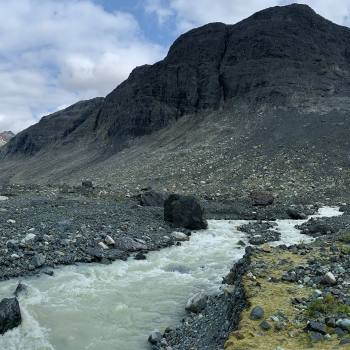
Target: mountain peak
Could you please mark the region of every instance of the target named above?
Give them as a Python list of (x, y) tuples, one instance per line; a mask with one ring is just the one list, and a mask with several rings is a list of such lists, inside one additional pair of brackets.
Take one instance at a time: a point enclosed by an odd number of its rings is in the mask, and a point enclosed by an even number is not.
[(32, 155), (43, 150), (65, 147), (70, 150), (72, 143), (99, 150), (107, 148), (111, 153), (118, 152), (134, 139), (154, 132), (174, 123), (185, 115), (195, 119), (198, 114), (224, 110), (231, 111), (238, 107), (245, 105), (252, 109), (284, 107), (297, 107), (325, 99), (345, 99), (349, 97), (350, 75), (350, 30), (322, 18), (306, 5), (293, 4), (286, 6), (278, 6), (265, 9), (234, 25), (227, 25), (223, 23), (210, 23), (181, 35), (173, 44), (164, 60), (152, 65), (137, 67), (127, 79), (103, 99), (87, 101), (42, 119), (40, 123), (22, 132), (3, 149), (2, 156), (9, 157), (16, 155)]

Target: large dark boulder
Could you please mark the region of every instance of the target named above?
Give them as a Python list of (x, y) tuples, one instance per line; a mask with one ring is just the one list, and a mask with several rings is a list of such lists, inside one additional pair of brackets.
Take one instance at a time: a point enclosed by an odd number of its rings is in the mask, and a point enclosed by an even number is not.
[(7, 299), (3, 299), (0, 303), (0, 333), (1, 335), (10, 330), (20, 325), (22, 320), (21, 315), (19, 304), (17, 298), (5, 298)]
[(204, 210), (199, 202), (195, 197), (191, 196), (185, 196), (176, 194), (172, 194), (165, 200), (164, 205), (164, 219), (169, 222), (173, 223), (176, 227), (183, 227), (194, 230), (199, 229), (206, 229), (208, 226), (206, 219), (205, 220)]
[(272, 193), (271, 192), (263, 191), (254, 191), (250, 193), (250, 197), (254, 206), (267, 206), (273, 204), (274, 201), (274, 197)]
[(140, 205), (145, 206), (163, 207), (166, 196), (164, 193), (153, 191), (155, 190), (151, 190), (141, 193), (139, 197)]

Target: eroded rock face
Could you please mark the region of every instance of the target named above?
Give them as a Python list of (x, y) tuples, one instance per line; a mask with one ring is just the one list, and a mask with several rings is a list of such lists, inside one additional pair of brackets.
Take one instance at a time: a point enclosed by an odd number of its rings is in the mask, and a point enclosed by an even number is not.
[(22, 320), (21, 315), (19, 304), (17, 298), (5, 298), (7, 299), (3, 299), (0, 303), (0, 333), (1, 335), (14, 328), (20, 325)]
[(206, 229), (208, 226), (204, 213), (204, 209), (196, 198), (191, 196), (184, 196), (176, 194), (172, 194), (167, 199), (164, 204), (164, 217), (165, 221), (172, 222), (175, 226), (195, 230), (202, 229)]

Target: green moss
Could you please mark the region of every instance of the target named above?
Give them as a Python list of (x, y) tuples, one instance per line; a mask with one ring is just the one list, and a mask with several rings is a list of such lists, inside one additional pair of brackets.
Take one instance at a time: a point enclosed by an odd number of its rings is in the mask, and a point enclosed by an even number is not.
[(338, 236), (338, 240), (344, 243), (350, 244), (350, 232), (348, 231), (344, 231), (346, 232), (341, 232)]
[(315, 317), (319, 314), (335, 314), (342, 313), (350, 315), (350, 307), (347, 305), (342, 303), (335, 299), (333, 295), (329, 294), (328, 294), (322, 299), (317, 299), (313, 301), (309, 304), (307, 308), (307, 312), (310, 317)]

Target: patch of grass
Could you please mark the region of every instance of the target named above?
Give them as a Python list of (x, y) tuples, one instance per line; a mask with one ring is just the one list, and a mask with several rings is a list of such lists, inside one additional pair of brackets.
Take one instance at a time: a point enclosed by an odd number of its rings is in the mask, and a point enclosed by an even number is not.
[(348, 231), (344, 232), (341, 232), (338, 237), (338, 240), (344, 243), (350, 244), (350, 232)]
[(319, 314), (336, 314), (341, 313), (350, 315), (350, 306), (347, 305), (342, 303), (335, 299), (333, 295), (329, 294), (328, 294), (322, 299), (317, 299), (313, 301), (309, 304), (307, 308), (307, 312), (310, 317), (315, 317)]

